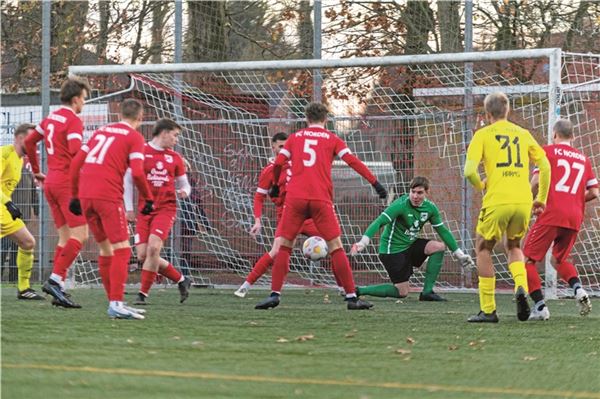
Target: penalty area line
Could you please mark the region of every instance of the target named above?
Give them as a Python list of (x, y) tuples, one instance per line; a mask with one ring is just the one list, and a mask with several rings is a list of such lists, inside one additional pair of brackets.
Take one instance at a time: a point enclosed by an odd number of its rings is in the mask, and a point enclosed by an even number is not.
[(304, 384), (322, 386), (347, 386), (365, 388), (379, 388), (397, 390), (407, 390), (432, 392), (453, 392), (457, 393), (515, 395), (520, 397), (529, 396), (570, 398), (600, 399), (600, 393), (580, 391), (560, 391), (540, 389), (529, 389), (490, 387), (455, 386), (451, 385), (385, 382), (354, 381), (327, 379), (299, 378), (252, 375), (235, 375), (200, 372), (195, 372), (117, 368), (104, 368), (85, 366), (70, 366), (39, 364), (9, 364), (2, 364), (2, 368), (11, 369), (38, 370), (57, 372), (71, 372), (146, 377), (163, 377), (241, 382), (277, 383), (281, 384), (300, 385)]

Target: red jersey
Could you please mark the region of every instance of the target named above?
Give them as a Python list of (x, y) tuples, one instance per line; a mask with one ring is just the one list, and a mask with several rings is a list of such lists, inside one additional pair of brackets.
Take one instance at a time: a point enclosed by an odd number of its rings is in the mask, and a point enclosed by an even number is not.
[[(76, 113), (69, 107), (63, 106), (49, 114), (35, 129), (39, 135), (43, 136), (48, 157), (47, 160), (48, 170), (46, 178), (47, 183), (69, 183), (69, 169), (72, 159), (81, 146), (83, 138), (83, 123)], [(32, 156), (32, 169), (35, 173), (39, 172), (39, 168), (37, 158)]]
[(105, 126), (94, 132), (87, 144), (82, 146), (81, 150), (87, 153), (83, 166), (80, 172), (79, 198), (100, 199), (122, 202), (124, 189), (123, 178), (130, 161), (134, 159), (144, 160), (144, 139), (142, 135), (125, 122), (119, 122)]
[[(154, 205), (155, 209), (160, 210), (164, 209), (175, 210), (177, 202), (175, 184), (175, 179), (186, 174), (185, 166), (182, 157), (175, 151), (168, 149), (156, 148), (150, 143), (145, 144), (144, 165), (144, 170), (152, 194), (154, 198)], [(138, 200), (139, 209), (143, 208), (144, 204), (144, 199), (140, 196)]]
[(579, 230), (583, 221), (585, 206), (585, 194), (587, 189), (598, 186), (598, 182), (593, 172), (589, 159), (578, 150), (566, 144), (554, 144), (543, 147), (551, 166), (551, 183), (545, 210), (537, 219), (536, 223), (561, 227), (575, 230)]
[[(262, 213), (262, 208), (265, 196), (267, 196), (271, 187), (272, 187), (274, 178), (274, 160), (271, 160), (268, 165), (264, 167), (260, 174), (254, 200), (254, 217), (261, 217)], [(278, 185), (280, 188), (279, 196), (274, 198), (270, 198), (273, 204), (278, 208), (282, 207), (284, 203), (286, 192), (286, 185), (290, 175), (289, 163), (286, 163), (282, 168), (278, 181)]]
[(310, 126), (291, 135), (287, 140), (285, 146), (279, 153), (289, 159), (291, 173), (286, 189), (288, 197), (312, 200), (333, 201), (333, 186), (331, 178), (332, 163), (336, 155), (341, 158), (350, 151), (344, 141), (333, 133), (319, 126)]

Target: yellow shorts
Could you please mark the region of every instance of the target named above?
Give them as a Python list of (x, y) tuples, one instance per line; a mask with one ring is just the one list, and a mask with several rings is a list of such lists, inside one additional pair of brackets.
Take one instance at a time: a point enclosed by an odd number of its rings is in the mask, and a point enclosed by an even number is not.
[(3, 204), (0, 204), (0, 238), (7, 236), (16, 232), (25, 226), (24, 222), (20, 219), (13, 220), (11, 215)]
[(504, 234), (510, 240), (523, 238), (527, 231), (530, 219), (532, 206), (529, 204), (504, 204), (486, 208), (482, 208), (480, 212), (476, 229), (477, 233), (482, 236), (485, 240), (501, 240)]

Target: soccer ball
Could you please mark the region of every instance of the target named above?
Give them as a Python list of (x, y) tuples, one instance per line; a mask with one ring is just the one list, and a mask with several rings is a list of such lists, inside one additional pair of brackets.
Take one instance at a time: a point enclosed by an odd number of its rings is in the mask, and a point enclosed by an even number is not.
[(322, 238), (318, 236), (312, 236), (305, 240), (303, 244), (303, 253), (305, 257), (309, 259), (314, 261), (319, 260), (327, 256), (328, 252), (328, 247), (326, 241)]

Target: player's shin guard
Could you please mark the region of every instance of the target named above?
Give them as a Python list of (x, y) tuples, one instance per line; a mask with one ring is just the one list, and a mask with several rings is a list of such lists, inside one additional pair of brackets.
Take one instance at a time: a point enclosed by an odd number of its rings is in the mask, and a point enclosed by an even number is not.
[(523, 287), (526, 293), (528, 290), (528, 284), (527, 275), (524, 262), (520, 261), (516, 261), (508, 265), (509, 270), (513, 278), (515, 285), (515, 292), (519, 286)]
[(110, 294), (109, 301), (123, 301), (124, 293), (124, 289), (128, 274), (128, 266), (131, 255), (131, 248), (121, 248), (114, 251), (110, 268)]
[[(176, 283), (178, 283), (183, 280), (182, 274), (170, 263), (163, 269), (158, 272), (163, 276)], [(141, 291), (145, 293), (147, 292), (143, 291)]]
[(285, 280), (286, 276), (289, 271), (289, 264), (292, 248), (282, 245), (279, 251), (274, 260), (272, 275), (271, 287), (272, 291), (277, 292), (281, 292), (283, 284)]
[(141, 276), (140, 281), (141, 279), (141, 285), (140, 292), (144, 294), (146, 296), (148, 296), (150, 290), (156, 278), (157, 274), (157, 273), (149, 270), (143, 269), (142, 268)]
[(395, 285), (391, 284), (379, 284), (381, 285), (360, 286), (360, 295), (366, 295), (378, 297), (387, 297), (402, 298), (399, 293)]
[(98, 256), (98, 264), (100, 277), (108, 299), (110, 297), (111, 285), (110, 276), (110, 272), (112, 260), (113, 256)]
[(479, 276), (479, 287), (480, 307), (483, 312), (487, 314), (491, 313), (496, 310), (495, 295), (495, 284), (496, 280), (495, 277), (483, 277)]
[(82, 243), (75, 239), (70, 238), (65, 245), (61, 252), (60, 256), (56, 260), (52, 272), (60, 276), (66, 276), (68, 269), (71, 265), (79, 253), (82, 247)]
[(19, 248), (18, 249), (16, 261), (18, 270), (18, 290), (23, 291), (30, 288), (30, 279), (33, 265), (34, 255), (34, 250), (26, 250)]
[(355, 293), (355, 285), (353, 277), (348, 258), (343, 248), (338, 248), (331, 253), (332, 267), (335, 273), (338, 277), (347, 295)]
[(431, 293), (432, 291), (443, 264), (443, 260), (444, 252), (435, 252), (429, 256), (425, 277), (423, 290), (423, 294)]
[[(58, 244), (55, 248), (54, 256), (53, 261), (53, 273), (55, 273), (54, 269), (56, 269), (56, 265), (61, 254), (63, 247), (59, 245)], [(61, 281), (64, 281), (66, 278), (66, 270), (63, 276), (62, 274), (58, 275), (61, 279)]]
[(572, 263), (565, 261), (563, 261), (556, 266), (556, 269), (558, 274), (565, 282), (570, 283), (570, 280), (576, 278), (578, 279), (578, 275), (577, 271), (575, 267)]
[(270, 255), (267, 251), (261, 258), (259, 258), (248, 275), (246, 279), (247, 283), (253, 284), (267, 271), (269, 267), (273, 265), (274, 261)]

